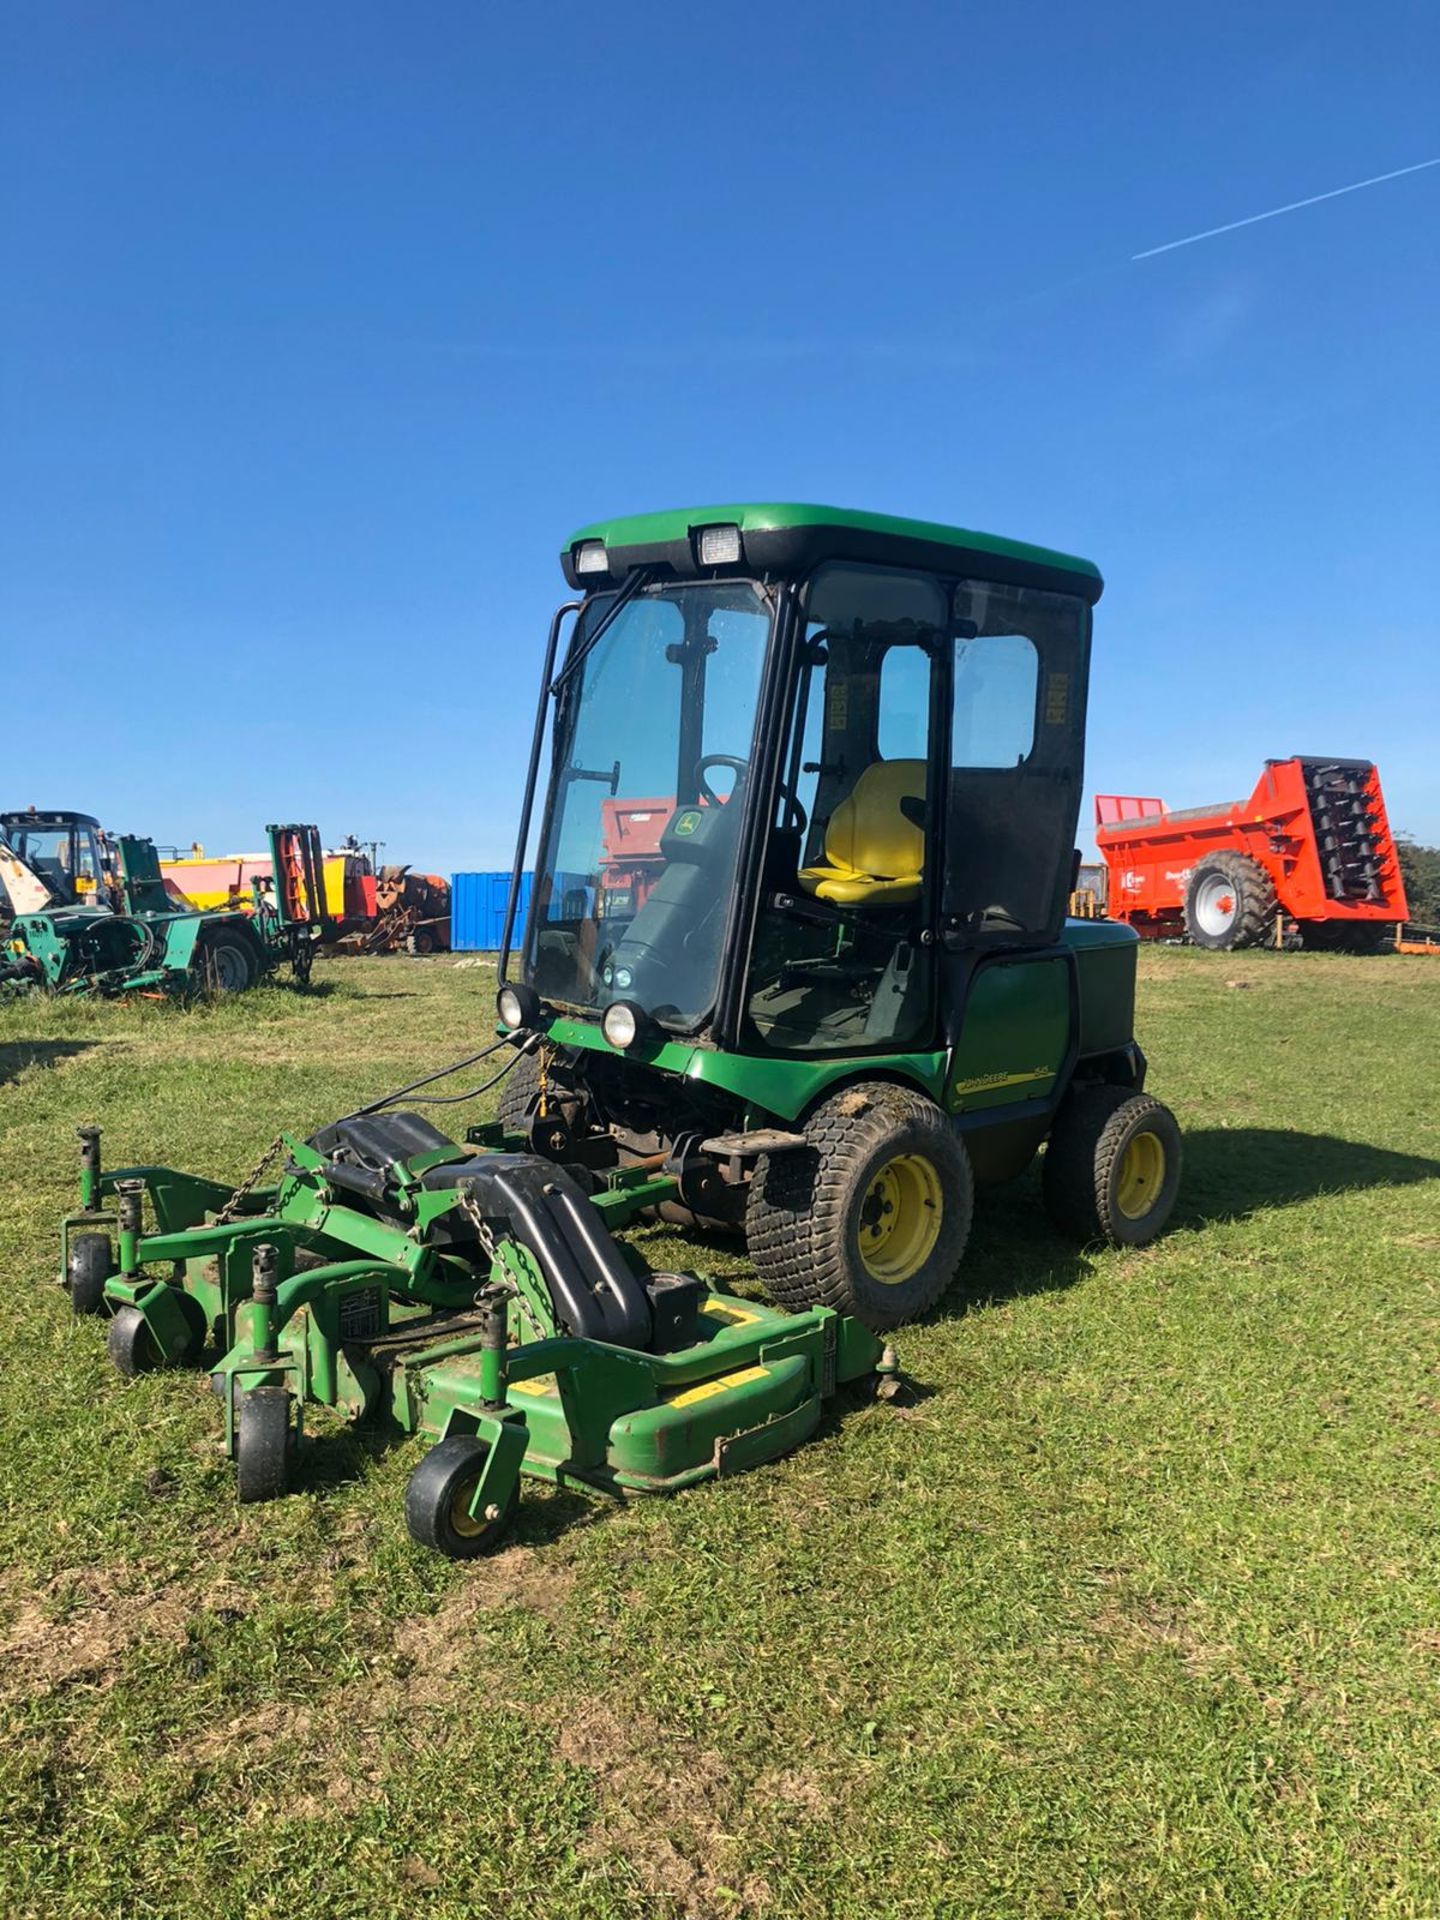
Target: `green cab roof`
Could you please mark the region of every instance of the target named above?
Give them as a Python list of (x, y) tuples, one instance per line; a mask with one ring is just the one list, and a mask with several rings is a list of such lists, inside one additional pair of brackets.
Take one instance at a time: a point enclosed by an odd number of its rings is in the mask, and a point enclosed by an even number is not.
[[(562, 553), (562, 564), (571, 586), (592, 587), (619, 580), (638, 566), (652, 566), (675, 575), (711, 576), (725, 570), (700, 565), (696, 535), (705, 527), (736, 526), (741, 530), (745, 570), (796, 573), (827, 558), (845, 558), (960, 571), (976, 570), (989, 577), (1060, 587), (1096, 601), (1104, 585), (1098, 569), (1091, 561), (1030, 543), (933, 522), (808, 503), (741, 503), (667, 510), (595, 522), (573, 533)], [(598, 543), (605, 547), (607, 568), (578, 572), (573, 561), (577, 547)]]

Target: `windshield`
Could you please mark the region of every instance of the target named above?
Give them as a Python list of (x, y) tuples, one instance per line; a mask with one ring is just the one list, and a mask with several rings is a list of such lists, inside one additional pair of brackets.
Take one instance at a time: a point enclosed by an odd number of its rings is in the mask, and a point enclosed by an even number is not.
[(581, 614), (557, 697), (553, 741), (550, 804), (540, 846), (525, 946), (525, 976), (545, 999), (586, 1010), (632, 1000), (664, 1025), (693, 1029), (715, 1001), (728, 903), (733, 889), (742, 809), (771, 611), (758, 589), (746, 581), (651, 587), (620, 607), (592, 647), (591, 640), (614, 607), (615, 595), (595, 596)]

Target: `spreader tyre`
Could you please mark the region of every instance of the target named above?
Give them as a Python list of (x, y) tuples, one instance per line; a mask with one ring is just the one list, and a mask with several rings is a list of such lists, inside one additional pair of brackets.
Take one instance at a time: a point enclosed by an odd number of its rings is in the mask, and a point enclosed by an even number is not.
[(490, 1450), (487, 1442), (470, 1435), (453, 1435), (433, 1447), (409, 1478), (405, 1499), (405, 1517), (411, 1536), (421, 1545), (455, 1559), (474, 1558), (489, 1551), (509, 1527), (518, 1503), (519, 1487), (516, 1481), (504, 1506), (477, 1519), (468, 1512), (479, 1478)]
[(162, 1365), (162, 1357), (143, 1314), (136, 1307), (124, 1306), (116, 1312), (110, 1323), (107, 1339), (107, 1350), (111, 1361), (123, 1376), (131, 1378)]
[(67, 1283), (72, 1309), (76, 1314), (91, 1315), (100, 1312), (103, 1305), (105, 1284), (113, 1269), (112, 1249), (109, 1236), (97, 1233), (76, 1234), (71, 1240), (67, 1269)]
[(1062, 1109), (1044, 1153), (1042, 1182), (1045, 1204), (1052, 1221), (1062, 1232), (1083, 1243), (1103, 1241), (1114, 1247), (1138, 1247), (1155, 1239), (1168, 1223), (1178, 1193), (1183, 1153), (1180, 1131), (1172, 1113), (1156, 1099), (1120, 1087), (1094, 1086), (1073, 1090)]
[(294, 1432), (290, 1394), (284, 1387), (258, 1387), (245, 1394), (240, 1403), (236, 1441), (237, 1495), (242, 1504), (279, 1499), (287, 1490), (294, 1445)]
[(1222, 851), (1204, 858), (1193, 871), (1186, 890), (1184, 916), (1187, 933), (1193, 944), (1216, 951), (1261, 945), (1271, 936), (1277, 905), (1275, 889), (1269, 874), (1256, 862), (1244, 854)]
[(804, 1123), (808, 1146), (760, 1158), (747, 1205), (747, 1242), (758, 1276), (777, 1305), (797, 1309), (822, 1304), (850, 1314), (878, 1331), (899, 1326), (934, 1306), (953, 1282), (969, 1236), (975, 1187), (968, 1154), (959, 1135), (935, 1103), (915, 1092), (886, 1083), (863, 1083), (846, 1088), (820, 1104)]

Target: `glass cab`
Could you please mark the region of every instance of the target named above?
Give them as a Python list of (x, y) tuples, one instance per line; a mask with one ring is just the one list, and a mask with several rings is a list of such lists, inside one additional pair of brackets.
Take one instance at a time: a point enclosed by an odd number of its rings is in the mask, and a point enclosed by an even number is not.
[(1064, 918), (1080, 793), (1091, 609), (1101, 584), (1089, 564), (954, 529), (797, 507), (736, 510), (722, 551), (683, 514), (613, 523), (568, 550), (567, 575), (584, 592), (564, 663), (549, 686), (551, 765), (520, 972), (542, 1002), (600, 1022), (617, 1001), (630, 1004), (655, 1036), (704, 1036), (729, 1050), (786, 1056), (861, 1055), (940, 1046), (966, 970), (982, 955), (1056, 944)]
[(7, 824), (2, 833), (13, 852), (40, 879), (58, 905), (104, 905), (104, 869), (98, 831), (90, 821), (15, 820)]

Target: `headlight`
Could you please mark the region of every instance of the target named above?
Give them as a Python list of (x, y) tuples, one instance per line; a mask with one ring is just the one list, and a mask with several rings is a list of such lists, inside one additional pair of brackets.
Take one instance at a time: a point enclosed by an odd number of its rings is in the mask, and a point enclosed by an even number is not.
[(603, 542), (597, 541), (581, 542), (574, 550), (573, 561), (576, 574), (604, 573), (608, 571), (608, 557)]
[(532, 1028), (537, 1024), (540, 1012), (539, 998), (532, 989), (523, 985), (506, 984), (498, 992), (496, 1005), (499, 1021), (512, 1030), (523, 1030)]
[(607, 1009), (602, 1020), (602, 1033), (611, 1046), (626, 1051), (638, 1042), (647, 1023), (645, 1014), (634, 1002), (617, 1001)]
[(719, 525), (700, 529), (698, 539), (699, 562), (704, 566), (721, 566), (738, 564), (742, 557), (741, 534), (737, 525)]

